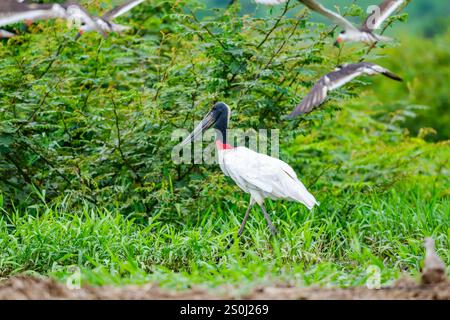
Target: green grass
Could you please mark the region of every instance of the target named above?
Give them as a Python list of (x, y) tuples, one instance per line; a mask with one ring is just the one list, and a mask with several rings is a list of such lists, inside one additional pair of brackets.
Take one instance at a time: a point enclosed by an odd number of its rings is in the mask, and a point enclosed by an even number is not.
[(433, 236), (436, 240), (439, 254), (448, 262), (450, 201), (431, 184), (426, 186), (405, 183), (382, 194), (374, 192), (363, 194), (345, 193), (336, 198), (329, 195), (320, 196), (322, 205), (309, 213), (300, 205), (287, 202), (270, 202), (267, 206), (280, 233), (275, 237), (271, 236), (260, 210), (254, 209), (242, 239), (235, 237), (245, 209), (246, 198), (238, 196), (240, 205), (223, 205), (198, 211), (188, 219), (180, 215), (179, 220), (167, 224), (160, 214), (140, 222), (127, 219), (119, 213), (86, 208), (81, 212), (67, 212), (63, 205), (39, 210), (33, 216), (22, 212), (6, 212), (0, 219), (0, 268), (3, 278), (18, 273), (37, 273), (52, 276), (62, 280), (69, 276), (70, 266), (78, 265), (81, 269), (84, 281), (93, 284), (119, 284), (155, 281), (166, 287), (183, 289), (197, 283), (209, 287), (230, 283), (242, 286), (277, 281), (287, 281), (303, 285), (332, 285), (343, 286), (364, 285), (367, 277), (366, 270), (371, 264), (381, 268), (383, 284), (387, 284), (404, 271), (413, 275), (418, 273), (423, 255), (422, 239), (426, 236)]

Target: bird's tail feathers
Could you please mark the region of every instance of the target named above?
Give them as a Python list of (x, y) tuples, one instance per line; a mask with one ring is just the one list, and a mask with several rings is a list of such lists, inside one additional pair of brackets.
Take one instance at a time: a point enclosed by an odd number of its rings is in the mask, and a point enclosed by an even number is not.
[(319, 204), (313, 195), (308, 192), (308, 194), (304, 194), (302, 195), (302, 199), (299, 201), (302, 203), (310, 210), (312, 210), (313, 207), (317, 205), (318, 207), (319, 205)]
[(306, 188), (301, 181), (298, 180), (299, 187), (294, 197), (293, 198), (298, 201), (302, 203), (310, 210), (316, 205), (318, 206), (319, 204), (315, 198)]

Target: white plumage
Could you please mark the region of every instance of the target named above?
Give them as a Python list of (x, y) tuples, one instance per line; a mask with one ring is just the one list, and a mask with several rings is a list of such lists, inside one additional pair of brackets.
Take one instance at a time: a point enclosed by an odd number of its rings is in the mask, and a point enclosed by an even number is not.
[[(103, 16), (94, 18), (97, 24), (103, 31), (107, 33), (111, 32), (115, 32), (122, 33), (132, 28), (130, 27), (114, 23), (113, 20), (122, 15), (126, 13), (146, 0), (131, 0), (125, 2), (109, 11), (104, 14)], [(80, 28), (81, 33), (78, 36), (82, 33), (91, 31), (95, 30), (91, 26), (85, 25)]]
[(241, 189), (250, 194), (252, 199), (259, 204), (263, 204), (266, 197), (274, 200), (281, 199), (300, 202), (305, 205), (308, 209), (312, 209), (317, 202), (313, 195), (309, 192), (298, 178), (293, 169), (286, 163), (278, 159), (262, 154), (256, 152), (244, 147), (239, 147), (231, 149), (219, 150), (219, 163), (224, 174), (232, 178)]
[(276, 5), (281, 4), (287, 2), (287, 0), (255, 0), (256, 3), (258, 3), (266, 5)]
[(0, 38), (10, 38), (14, 36), (14, 34), (5, 30), (0, 29)]
[[(87, 25), (94, 29), (97, 29), (103, 36), (107, 36), (99, 27), (83, 7), (75, 2), (71, 2), (60, 4), (38, 4), (21, 1), (11, 0), (0, 0), (0, 26), (16, 23), (24, 20), (33, 22), (33, 21), (49, 19), (60, 18), (69, 20), (82, 21)], [(12, 34), (3, 32), (0, 36), (12, 37)]]

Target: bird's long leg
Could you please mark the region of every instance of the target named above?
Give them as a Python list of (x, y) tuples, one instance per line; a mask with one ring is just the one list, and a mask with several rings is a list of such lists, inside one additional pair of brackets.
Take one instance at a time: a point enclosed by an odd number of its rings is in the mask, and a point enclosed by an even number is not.
[(238, 232), (238, 236), (241, 236), (245, 227), (247, 220), (249, 216), (249, 214), (255, 202), (254, 202), (253, 198), (250, 198), (250, 202), (245, 215), (244, 219)]
[(269, 215), (268, 214), (265, 208), (263, 202), (260, 206), (263, 212), (265, 219), (266, 219), (269, 226), (269, 228), (273, 235), (274, 235), (278, 232), (277, 231), (274, 225), (273, 225)]

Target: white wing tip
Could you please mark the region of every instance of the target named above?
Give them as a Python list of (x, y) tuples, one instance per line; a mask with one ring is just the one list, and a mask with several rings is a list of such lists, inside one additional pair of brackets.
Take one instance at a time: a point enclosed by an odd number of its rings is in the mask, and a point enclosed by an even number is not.
[(267, 5), (278, 5), (286, 2), (288, 0), (255, 0), (256, 3)]
[(314, 199), (314, 202), (311, 204), (310, 205), (306, 205), (309, 210), (312, 210), (316, 205), (317, 207), (320, 206), (320, 203), (318, 202)]
[(300, 199), (297, 199), (309, 209), (307, 210), (311, 210), (316, 206), (320, 206), (320, 204), (311, 193), (307, 192), (302, 194)]

